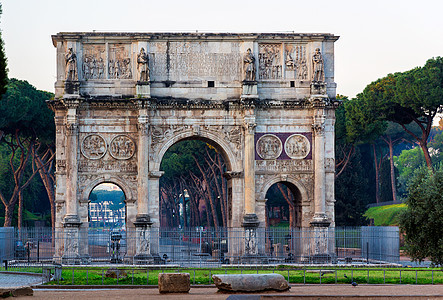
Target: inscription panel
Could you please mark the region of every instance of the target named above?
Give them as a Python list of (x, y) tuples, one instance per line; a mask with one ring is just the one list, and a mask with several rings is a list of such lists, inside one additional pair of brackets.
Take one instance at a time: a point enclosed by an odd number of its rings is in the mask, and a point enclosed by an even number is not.
[(204, 77), (216, 77), (223, 80), (241, 80), (242, 54), (239, 52), (240, 48), (239, 43), (232, 43), (230, 49), (224, 53), (210, 53), (211, 51), (209, 43), (193, 42), (172, 42), (168, 43), (152, 43), (150, 58), (153, 61), (151, 73), (153, 80), (200, 80)]

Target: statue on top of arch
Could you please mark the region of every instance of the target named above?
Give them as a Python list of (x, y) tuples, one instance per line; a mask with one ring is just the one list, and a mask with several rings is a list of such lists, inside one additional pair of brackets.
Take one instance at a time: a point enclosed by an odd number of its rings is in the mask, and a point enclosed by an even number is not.
[(315, 82), (324, 82), (325, 78), (324, 69), (324, 61), (321, 53), (319, 48), (316, 48), (312, 58), (313, 72), (312, 81)]
[(140, 53), (137, 56), (137, 61), (138, 65), (137, 66), (139, 74), (139, 81), (143, 82), (147, 82), (150, 81), (150, 77), (149, 60), (148, 56), (146, 53), (144, 48), (143, 47), (140, 49)]

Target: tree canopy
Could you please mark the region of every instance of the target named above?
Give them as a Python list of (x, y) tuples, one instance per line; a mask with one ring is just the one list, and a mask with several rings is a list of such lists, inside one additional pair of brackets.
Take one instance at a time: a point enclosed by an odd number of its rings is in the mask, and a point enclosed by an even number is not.
[[(359, 112), (357, 116), (364, 115), (364, 122), (359, 122), (359, 124), (369, 123), (374, 124), (381, 122), (390, 121), (399, 124), (420, 146), (423, 150), (426, 162), (428, 167), (432, 168), (432, 163), (427, 144), (434, 117), (437, 113), (442, 111), (443, 99), (443, 58), (437, 57), (428, 60), (425, 65), (402, 73), (389, 74), (385, 77), (380, 79), (368, 85), (361, 94), (358, 95), (356, 101), (352, 104), (357, 106)], [(407, 125), (413, 123), (420, 129), (419, 133), (412, 131)]]
[(408, 254), (415, 260), (421, 261), (428, 257), (434, 264), (443, 265), (443, 166), (442, 166), (434, 173), (427, 168), (421, 168), (416, 171), (408, 187), (408, 195), (407, 202), (408, 208), (402, 216), (400, 221), (402, 230), (406, 233), (405, 239), (406, 247)]

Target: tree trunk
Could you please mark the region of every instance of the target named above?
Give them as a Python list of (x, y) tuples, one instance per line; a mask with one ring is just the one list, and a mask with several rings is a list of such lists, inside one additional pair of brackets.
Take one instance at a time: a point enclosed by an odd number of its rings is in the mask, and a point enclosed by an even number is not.
[(196, 161), (197, 166), (201, 173), (203, 177), (203, 180), (206, 186), (206, 190), (209, 200), (210, 203), (212, 216), (214, 224), (214, 227), (217, 233), (218, 233), (218, 225), (217, 214), (215, 208), (213, 199), (208, 180), (205, 172), (202, 168), (197, 159), (193, 156), (195, 163)]
[(395, 169), (393, 158), (393, 142), (390, 136), (388, 140), (389, 141), (388, 145), (389, 145), (390, 166), (391, 185), (392, 191), (393, 202), (397, 202), (396, 189)]
[(374, 160), (375, 171), (375, 175), (376, 187), (375, 185), (376, 191), (376, 203), (379, 203), (380, 201), (379, 184), (379, 167), (377, 157), (375, 144), (372, 144), (373, 148)]
[(19, 204), (18, 209), (18, 227), (19, 231), (21, 231), (23, 222), (23, 191), (21, 190), (19, 190), (18, 195), (18, 200)]

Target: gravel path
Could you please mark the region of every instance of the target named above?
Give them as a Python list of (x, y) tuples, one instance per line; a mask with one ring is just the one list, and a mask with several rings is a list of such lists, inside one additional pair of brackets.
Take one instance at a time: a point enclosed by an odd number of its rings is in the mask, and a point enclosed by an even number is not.
[(13, 273), (6, 273), (0, 272), (0, 288), (7, 288), (14, 287), (29, 286), (39, 284), (42, 282), (42, 276), (40, 275), (25, 274)]
[[(337, 296), (343, 297), (344, 295), (355, 296), (387, 296), (395, 296), (388, 299), (392, 299), (401, 298), (398, 296), (431, 296), (430, 299), (443, 298), (443, 285), (361, 285), (354, 287), (347, 285), (292, 285), (291, 290), (282, 293), (270, 292), (256, 294), (249, 299), (258, 299), (260, 295), (264, 295), (269, 296), (273, 295), (288, 296), (321, 296)], [(45, 299), (49, 300), (56, 299), (86, 299), (91, 298), (95, 300), (100, 299), (125, 299), (129, 300), (134, 299), (163, 299), (161, 300), (174, 299), (186, 300), (189, 299), (225, 299), (231, 295), (218, 293), (216, 288), (191, 288), (190, 294), (159, 294), (158, 289), (154, 288), (146, 289), (88, 290), (46, 290), (40, 289), (34, 290), (34, 295), (33, 299)], [(240, 299), (248, 299), (245, 297), (237, 297)], [(240, 296), (240, 294), (233, 294)]]

